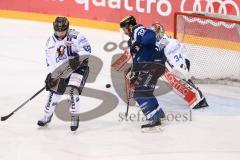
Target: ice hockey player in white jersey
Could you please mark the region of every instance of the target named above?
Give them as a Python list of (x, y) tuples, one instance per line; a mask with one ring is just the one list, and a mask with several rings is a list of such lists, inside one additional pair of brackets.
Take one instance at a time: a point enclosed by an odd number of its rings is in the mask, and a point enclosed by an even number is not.
[(156, 40), (157, 38), (156, 44), (159, 50), (163, 49), (167, 60), (165, 65), (168, 69), (174, 75), (189, 87), (186, 88), (188, 88), (195, 93), (196, 93), (195, 103), (191, 103), (189, 104), (194, 104), (191, 108), (195, 109), (200, 108), (207, 107), (208, 105), (205, 98), (200, 90), (193, 83), (189, 78), (188, 74), (190, 70), (190, 62), (187, 56), (187, 53), (185, 49), (185, 46), (177, 40), (165, 34), (165, 32), (164, 28), (159, 22), (152, 24), (151, 28), (156, 34)]
[[(69, 100), (71, 105), (69, 110), (71, 114), (71, 124), (70, 129), (73, 131), (77, 130), (79, 123), (79, 110), (80, 106), (79, 101), (79, 96), (88, 76), (89, 71), (88, 62), (88, 56), (91, 54), (91, 47), (86, 38), (81, 34), (73, 29), (69, 29), (69, 20), (65, 17), (56, 17), (55, 21), (53, 22), (54, 34), (47, 40), (45, 52), (46, 56), (46, 60), (49, 73), (46, 78), (45, 82), (46, 86), (46, 90), (49, 91), (49, 97), (46, 105), (44, 109), (44, 113), (43, 117), (36, 123), (40, 126), (44, 126), (50, 122), (54, 112), (55, 108), (64, 92), (54, 89), (57, 84), (57, 82), (53, 80), (52, 75), (54, 70), (69, 60), (69, 65), (73, 72), (69, 75), (59, 87), (63, 88), (70, 87)], [(87, 57), (87, 58), (80, 62), (78, 58), (73, 58), (81, 56)]]

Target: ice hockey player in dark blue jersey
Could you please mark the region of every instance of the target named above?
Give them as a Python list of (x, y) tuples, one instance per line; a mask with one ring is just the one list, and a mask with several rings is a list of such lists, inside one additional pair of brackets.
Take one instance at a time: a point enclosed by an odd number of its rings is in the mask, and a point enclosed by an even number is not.
[[(147, 29), (142, 25), (137, 23), (135, 17), (131, 16), (127, 16), (120, 21), (120, 26), (124, 33), (130, 37), (128, 44), (130, 48), (130, 52), (132, 56), (133, 62), (132, 67), (126, 77), (130, 80), (131, 85), (134, 86), (133, 97), (136, 101), (140, 107), (147, 120), (145, 124), (140, 127), (145, 128), (153, 127), (161, 125), (161, 118), (166, 117), (158, 102), (156, 98), (153, 94), (157, 80), (164, 72), (164, 58), (161, 57), (159, 51), (156, 50), (156, 34), (151, 30)], [(164, 53), (161, 54), (164, 55)]]

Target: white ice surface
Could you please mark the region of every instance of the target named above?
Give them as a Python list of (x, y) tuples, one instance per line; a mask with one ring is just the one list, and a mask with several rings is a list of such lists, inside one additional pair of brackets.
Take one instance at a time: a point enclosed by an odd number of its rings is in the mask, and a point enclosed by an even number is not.
[[(125, 111), (126, 105), (121, 101), (116, 109), (106, 115), (92, 121), (81, 122), (78, 131), (74, 134), (69, 131), (69, 122), (64, 122), (55, 117), (47, 128), (39, 129), (36, 124), (37, 121), (42, 115), (47, 96), (46, 92), (41, 94), (8, 120), (0, 123), (0, 160), (92, 160), (96, 159), (109, 160), (121, 159), (134, 160), (160, 160), (177, 159), (194, 160), (198, 159), (205, 160), (223, 160), (240, 159), (240, 88), (227, 86), (215, 85), (200, 85), (199, 87), (203, 90), (210, 105), (209, 108), (192, 112), (192, 121), (182, 122), (165, 122), (162, 132), (156, 133), (144, 133), (140, 132), (140, 122), (119, 122), (118, 114)], [(11, 111), (43, 86), (43, 82), (47, 72), (45, 64), (44, 46), (48, 36), (52, 33), (52, 24), (27, 21), (21, 21), (5, 19), (0, 19), (0, 71), (1, 75), (0, 92), (0, 115), (5, 115)], [(86, 86), (110, 92), (116, 94), (113, 88), (108, 89), (104, 88), (106, 83), (111, 83), (109, 66), (113, 55), (119, 53), (119, 49), (111, 53), (106, 53), (103, 49), (103, 45), (109, 41), (118, 42), (122, 39), (119, 33), (84, 28), (74, 27), (81, 31), (90, 41), (93, 47), (93, 54), (98, 57), (104, 60), (104, 65), (96, 82)], [(188, 109), (184, 101), (172, 92), (157, 98), (160, 104), (168, 114), (175, 113), (188, 113)], [(93, 99), (82, 98), (82, 111), (88, 110), (100, 102)], [(137, 109), (131, 106), (130, 113), (137, 113)]]

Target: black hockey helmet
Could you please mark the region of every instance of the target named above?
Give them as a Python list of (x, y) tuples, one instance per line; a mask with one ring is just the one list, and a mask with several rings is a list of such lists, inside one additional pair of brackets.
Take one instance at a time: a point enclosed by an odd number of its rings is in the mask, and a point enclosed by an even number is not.
[(135, 17), (131, 15), (124, 17), (120, 22), (120, 28), (123, 28), (131, 26), (130, 25), (134, 26), (138, 24), (137, 23)]
[(56, 17), (55, 22), (54, 20), (53, 25), (54, 31), (59, 31), (57, 32), (65, 31), (69, 29), (69, 22), (67, 18), (65, 17)]

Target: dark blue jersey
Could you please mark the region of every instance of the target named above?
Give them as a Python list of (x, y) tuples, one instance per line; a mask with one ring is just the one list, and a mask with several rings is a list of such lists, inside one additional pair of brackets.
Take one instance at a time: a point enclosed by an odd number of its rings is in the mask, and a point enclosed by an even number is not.
[(156, 45), (156, 35), (154, 31), (147, 29), (143, 26), (139, 24), (133, 27), (132, 34), (130, 38), (130, 48), (136, 46), (137, 46), (141, 49), (138, 51), (130, 50), (132, 55), (133, 59), (134, 66), (140, 66), (136, 64), (143, 63), (144, 63), (155, 62), (157, 58), (158, 60), (161, 59), (161, 55), (163, 55), (164, 54), (162, 50), (159, 50), (157, 46)]

